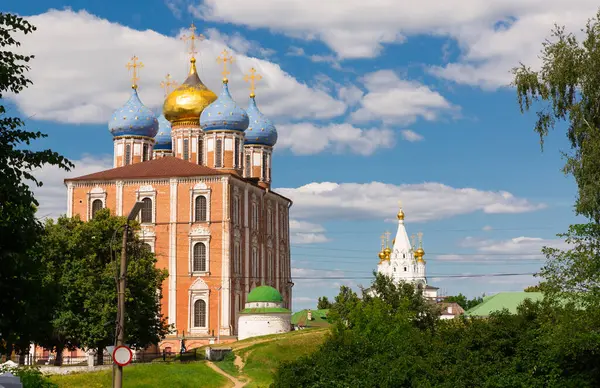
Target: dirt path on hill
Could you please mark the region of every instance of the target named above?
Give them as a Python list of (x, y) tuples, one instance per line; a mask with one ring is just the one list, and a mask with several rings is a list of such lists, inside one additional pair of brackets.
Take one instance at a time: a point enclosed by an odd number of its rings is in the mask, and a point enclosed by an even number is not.
[(206, 364), (212, 369), (218, 373), (229, 379), (233, 384), (233, 388), (242, 388), (244, 387), (246, 383), (241, 381), (227, 373), (210, 361), (206, 361)]

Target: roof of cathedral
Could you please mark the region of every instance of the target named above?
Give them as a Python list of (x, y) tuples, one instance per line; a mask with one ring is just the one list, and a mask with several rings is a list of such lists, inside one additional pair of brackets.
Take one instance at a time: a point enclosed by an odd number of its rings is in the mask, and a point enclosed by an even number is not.
[(247, 297), (246, 302), (250, 303), (255, 302), (267, 302), (280, 303), (284, 301), (279, 291), (274, 288), (270, 286), (263, 285), (255, 288), (249, 293)]
[(244, 131), (248, 128), (249, 122), (248, 114), (242, 108), (238, 106), (229, 93), (228, 84), (225, 79), (223, 83), (222, 91), (217, 99), (210, 105), (204, 109), (200, 117), (200, 126), (204, 131), (219, 130), (231, 130)]
[(158, 131), (158, 122), (156, 117), (152, 110), (145, 106), (139, 98), (137, 91), (137, 86), (132, 88), (131, 96), (124, 106), (116, 110), (113, 114), (109, 123), (109, 129), (113, 136), (139, 136), (154, 137)]
[(169, 121), (163, 116), (165, 115), (160, 115), (158, 118), (159, 127), (157, 135), (155, 137), (155, 144), (153, 148), (155, 150), (171, 150), (172, 148), (171, 125)]
[(278, 137), (276, 128), (272, 122), (256, 107), (255, 97), (251, 96), (247, 111), (249, 118), (249, 126), (245, 133), (246, 141), (245, 139), (245, 144), (251, 144), (273, 146), (276, 144)]
[(200, 165), (171, 156), (166, 156), (141, 163), (137, 163), (110, 169), (74, 178), (65, 179), (65, 181), (105, 180), (145, 178), (158, 178), (181, 177), (197, 176), (216, 175), (227, 175), (227, 174), (205, 166)]
[(404, 214), (401, 208), (398, 214), (402, 213), (402, 217), (398, 216), (398, 228), (397, 233), (394, 239), (393, 248), (394, 254), (396, 251), (403, 252), (410, 252), (412, 249), (412, 245), (409, 239), (404, 223)]

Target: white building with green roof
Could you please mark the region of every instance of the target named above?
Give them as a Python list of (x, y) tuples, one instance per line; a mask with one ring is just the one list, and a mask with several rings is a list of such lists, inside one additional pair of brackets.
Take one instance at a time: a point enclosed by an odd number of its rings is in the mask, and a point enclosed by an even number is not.
[(281, 294), (275, 288), (268, 286), (260, 286), (255, 288), (248, 294), (244, 309), (239, 313), (238, 324), (238, 340), (254, 337), (275, 334), (285, 333), (291, 331), (291, 311), (283, 307), (283, 299)]

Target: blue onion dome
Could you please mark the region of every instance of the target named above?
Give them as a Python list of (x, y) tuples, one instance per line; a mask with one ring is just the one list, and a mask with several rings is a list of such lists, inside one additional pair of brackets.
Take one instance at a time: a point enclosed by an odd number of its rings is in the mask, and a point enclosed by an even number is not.
[(125, 105), (114, 112), (109, 123), (109, 129), (114, 137), (123, 136), (136, 136), (153, 137), (157, 134), (159, 125), (156, 117), (154, 113), (140, 101), (136, 87), (134, 87), (130, 98)]
[(158, 133), (155, 137), (155, 144), (153, 148), (155, 150), (161, 150), (170, 151), (172, 148), (171, 124), (163, 115), (158, 116), (158, 122), (159, 126)]
[(247, 111), (249, 118), (249, 125), (245, 133), (245, 144), (254, 145), (262, 145), (273, 146), (276, 144), (278, 136), (277, 131), (273, 123), (261, 112), (259, 110), (256, 104), (254, 95), (252, 93)]
[(222, 90), (220, 94), (216, 100), (202, 111), (200, 118), (200, 126), (204, 131), (223, 130), (230, 130), (245, 131), (249, 124), (249, 117), (245, 110), (239, 107), (232, 98), (229, 91), (227, 81), (224, 79)]

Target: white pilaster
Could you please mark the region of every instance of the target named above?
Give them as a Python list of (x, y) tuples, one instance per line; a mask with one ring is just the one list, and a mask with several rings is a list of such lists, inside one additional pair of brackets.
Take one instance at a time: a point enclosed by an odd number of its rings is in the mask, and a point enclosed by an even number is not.
[(124, 182), (122, 181), (117, 181), (116, 184), (116, 189), (117, 187), (116, 194), (116, 215), (118, 216), (122, 216), (123, 214), (123, 194)]
[(72, 182), (68, 182), (70, 183), (67, 183), (67, 217), (73, 217), (73, 196), (74, 186)]
[(178, 182), (175, 178), (170, 180), (170, 212), (169, 235), (169, 266), (168, 270), (169, 274), (169, 289), (168, 312), (168, 323), (173, 324), (176, 328), (176, 323), (177, 297), (176, 293), (177, 279), (177, 267), (176, 263), (177, 255), (177, 188)]
[(244, 207), (243, 224), (245, 235), (244, 263), (244, 269), (242, 272), (243, 280), (243, 284), (245, 284), (246, 292), (247, 293), (249, 292), (250, 282), (250, 270), (249, 266), (250, 260), (250, 242), (249, 219), (249, 211), (248, 213), (249, 205), (248, 207), (249, 199), (248, 184), (246, 184), (244, 188)]
[(221, 335), (230, 335), (232, 324), (230, 321), (230, 308), (231, 294), (230, 289), (231, 257), (231, 235), (230, 231), (231, 223), (230, 207), (229, 182), (229, 177), (222, 177), (223, 191), (223, 207), (222, 238), (222, 272), (220, 286), (222, 287), (221, 292), (221, 326), (219, 329)]
[(272, 226), (275, 228), (275, 250), (274, 254), (275, 258), (275, 289), (281, 290), (280, 286), (281, 282), (280, 280), (281, 276), (280, 274), (281, 268), (280, 270), (281, 265), (280, 244), (280, 232), (281, 234), (280, 216), (279, 212), (280, 206), (278, 202), (276, 202), (275, 209), (275, 225)]

